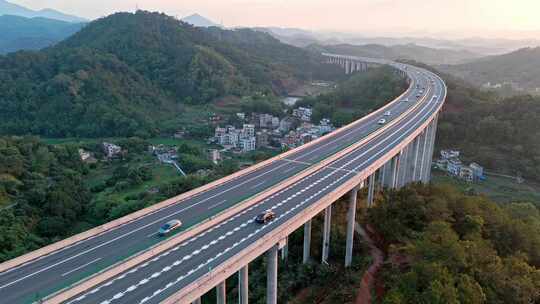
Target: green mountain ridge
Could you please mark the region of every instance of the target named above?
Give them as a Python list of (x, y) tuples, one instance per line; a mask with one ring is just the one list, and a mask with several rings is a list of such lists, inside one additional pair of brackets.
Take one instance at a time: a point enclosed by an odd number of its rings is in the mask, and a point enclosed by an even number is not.
[(0, 33), (0, 54), (8, 53), (20, 50), (38, 50), (52, 45), (62, 40), (80, 30), (85, 25), (82, 23), (73, 23), (40, 17), (28, 18), (11, 15), (2, 15), (0, 18), (0, 27), (2, 30)]
[(76, 23), (87, 22), (87, 19), (72, 15), (66, 14), (62, 12), (53, 9), (47, 8), (38, 11), (27, 8), (23, 6), (12, 3), (4, 0), (0, 0), (0, 15), (13, 15), (30, 18), (36, 17), (40, 17), (68, 22), (72, 22)]
[(456, 76), (461, 77), (470, 82), (479, 85), (489, 82), (493, 84), (511, 82), (514, 86), (526, 89), (534, 89), (540, 87), (540, 47), (535, 48), (525, 48), (506, 54), (483, 58), (464, 64), (452, 66), (445, 66), (441, 69)]
[(107, 136), (145, 136), (160, 133), (160, 123), (181, 113), (180, 105), (205, 105), (220, 97), (231, 95), (242, 96), (255, 92), (282, 93), (288, 89), (283, 84), (285, 80), (305, 81), (314, 77), (323, 78), (341, 74), (338, 67), (323, 66), (320, 55), (281, 43), (267, 34), (246, 29), (232, 31), (215, 28), (197, 28), (162, 14), (139, 11), (135, 13), (119, 13), (94, 21), (66, 40), (50, 48), (37, 52), (20, 52), (0, 57), (0, 134), (34, 134), (53, 137), (78, 136), (90, 137)]

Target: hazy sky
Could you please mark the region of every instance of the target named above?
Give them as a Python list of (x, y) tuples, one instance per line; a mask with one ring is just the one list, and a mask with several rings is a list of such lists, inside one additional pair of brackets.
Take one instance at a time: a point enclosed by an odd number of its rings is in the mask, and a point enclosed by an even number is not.
[[(500, 33), (504, 36), (517, 35), (516, 31), (540, 31), (540, 0), (8, 0), (34, 9), (49, 7), (92, 19), (118, 11), (134, 11), (137, 6), (141, 9), (163, 12), (181, 17), (194, 13), (199, 13), (227, 26), (268, 26), (295, 27), (314, 30), (333, 30), (370, 33), (376, 31), (380, 33), (396, 32), (421, 34), (442, 32), (450, 34), (491, 36), (495, 33)], [(540, 33), (522, 33), (528, 36)]]

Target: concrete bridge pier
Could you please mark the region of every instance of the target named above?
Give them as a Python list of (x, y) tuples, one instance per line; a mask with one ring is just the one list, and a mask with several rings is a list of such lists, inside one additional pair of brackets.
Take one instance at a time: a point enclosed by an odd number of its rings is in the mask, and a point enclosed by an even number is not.
[(347, 229), (346, 244), (345, 267), (349, 267), (352, 263), (352, 259), (354, 238), (355, 226), (356, 220), (355, 220), (357, 201), (358, 191), (361, 186), (355, 186), (350, 192), (349, 204), (347, 216)]
[(411, 183), (415, 182), (415, 173), (417, 169), (417, 163), (419, 143), (419, 139), (417, 136), (410, 145), (410, 149), (407, 173), (408, 171), (407, 182)]
[(426, 138), (424, 156), (424, 160), (421, 180), (425, 184), (429, 183), (432, 159), (433, 155), (435, 139), (437, 123), (437, 117), (429, 125), (426, 134)]
[(370, 208), (373, 206), (374, 196), (375, 184), (375, 180), (376, 172), (375, 172), (370, 175), (368, 180), (369, 184), (368, 188), (367, 207)]
[(304, 225), (304, 234), (303, 255), (303, 263), (305, 264), (309, 261), (310, 257), (310, 253), (311, 233), (312, 221), (310, 218)]
[(248, 264), (240, 269), (238, 273), (239, 277), (238, 279), (239, 285), (239, 304), (248, 304), (249, 298), (249, 287)]
[(200, 297), (198, 298), (194, 301), (193, 300), (192, 304), (201, 304), (201, 298)]
[(431, 125), (428, 125), (423, 131), (420, 136), (420, 145), (419, 149), (420, 149), (419, 155), (418, 172), (417, 180), (423, 182), (424, 182), (424, 174), (426, 165), (427, 153), (428, 133), (430, 133), (431, 129)]
[(427, 169), (426, 176), (427, 184), (431, 179), (431, 169), (432, 163), (435, 147), (435, 143), (437, 130), (438, 122), (438, 113), (433, 120), (432, 123), (432, 132), (430, 146), (430, 150), (428, 155), (429, 161)]
[(408, 169), (409, 163), (410, 145), (407, 145), (401, 152), (400, 160), (399, 165), (399, 174), (398, 178), (397, 187), (400, 188), (406, 185), (407, 183), (407, 175), (409, 171)]
[(286, 237), (283, 242), (285, 243), (281, 249), (281, 256), (282, 260), (287, 260), (288, 256), (288, 237)]
[(278, 251), (279, 249), (277, 244), (268, 250), (267, 255), (267, 304), (277, 304), (277, 290), (278, 280), (277, 276), (278, 268)]
[(389, 172), (389, 165), (387, 161), (380, 169), (379, 167), (379, 179), (380, 187), (381, 189), (388, 186), (389, 185), (387, 181), (389, 177), (388, 170)]
[(422, 136), (420, 135), (415, 138), (415, 139), (413, 143), (413, 151), (412, 164), (411, 181), (415, 182), (418, 181), (417, 174), (419, 170), (419, 160), (420, 156), (419, 156), (421, 141)]
[(224, 281), (222, 282), (216, 286), (216, 303), (219, 304), (226, 304), (226, 282)]
[(395, 189), (397, 186), (397, 182), (399, 171), (400, 155), (401, 157), (402, 152), (400, 152), (400, 153), (393, 157), (391, 161), (391, 165), (390, 180), (389, 184), (390, 188)]
[(331, 222), (332, 205), (329, 205), (325, 210), (324, 218), (323, 237), (322, 259), (322, 263), (328, 264), (327, 263), (327, 262), (329, 254), (330, 244)]

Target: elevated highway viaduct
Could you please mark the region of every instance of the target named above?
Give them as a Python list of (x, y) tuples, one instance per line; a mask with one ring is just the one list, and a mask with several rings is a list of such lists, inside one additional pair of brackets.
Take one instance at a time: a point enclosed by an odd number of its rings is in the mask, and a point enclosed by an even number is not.
[[(356, 194), (360, 186), (368, 187), (368, 204), (372, 204), (376, 185), (395, 188), (417, 181), (428, 183), (438, 114), (446, 98), (446, 85), (437, 75), (422, 69), (394, 62), (328, 54), (324, 54), (329, 62), (342, 65), (347, 73), (365, 70), (373, 65), (388, 64), (408, 79), (409, 87), (401, 96), (384, 107), (353, 123), (315, 141), (225, 178), (93, 230), (0, 265), (0, 298), (10, 303), (30, 303), (41, 300), (47, 303), (186, 303), (197, 302), (202, 294), (213, 288), (217, 288), (220, 303), (224, 303), (224, 281), (233, 274), (239, 272), (242, 303), (247, 303), (248, 263), (262, 254), (268, 254), (268, 303), (276, 303), (278, 250), (286, 250), (287, 235), (304, 225), (304, 261), (310, 260), (311, 219), (321, 212), (325, 213), (323, 252), (322, 258), (325, 262), (330, 253), (329, 240), (330, 236), (332, 203), (344, 195), (350, 195), (349, 224), (345, 265), (351, 265)], [(154, 234), (165, 221), (176, 218), (182, 219), (185, 229), (164, 241)], [(254, 223), (255, 216), (266, 210), (273, 210), (277, 215), (276, 219), (266, 224)], [(378, 123), (381, 118), (388, 120), (384, 125)]]

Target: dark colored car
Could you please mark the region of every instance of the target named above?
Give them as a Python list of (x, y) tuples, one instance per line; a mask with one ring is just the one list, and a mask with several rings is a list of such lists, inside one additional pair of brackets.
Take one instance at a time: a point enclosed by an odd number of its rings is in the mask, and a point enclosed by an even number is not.
[(262, 224), (268, 223), (270, 221), (274, 219), (276, 215), (275, 214), (273, 211), (268, 210), (258, 215), (257, 216), (255, 219), (256, 222)]

